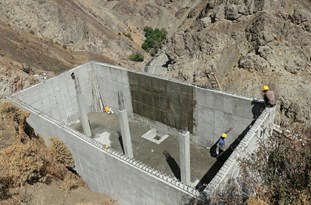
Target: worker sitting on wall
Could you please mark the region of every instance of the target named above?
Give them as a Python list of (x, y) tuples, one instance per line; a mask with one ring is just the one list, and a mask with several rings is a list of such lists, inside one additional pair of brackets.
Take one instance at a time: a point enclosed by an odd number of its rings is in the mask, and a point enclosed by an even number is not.
[(266, 84), (264, 87), (263, 85), (263, 98), (265, 102), (266, 107), (269, 107), (270, 108), (276, 105), (276, 101), (274, 92), (271, 90), (269, 88)]
[(106, 112), (108, 114), (113, 114), (114, 113), (110, 107), (106, 105), (104, 108), (104, 112)]

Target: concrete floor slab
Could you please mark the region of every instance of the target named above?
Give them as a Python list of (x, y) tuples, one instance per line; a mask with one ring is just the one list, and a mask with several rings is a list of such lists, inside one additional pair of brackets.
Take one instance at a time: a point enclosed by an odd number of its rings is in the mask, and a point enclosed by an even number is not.
[[(159, 144), (153, 142), (147, 139), (141, 138), (144, 134), (153, 128), (151, 124), (146, 124), (143, 120), (136, 117), (129, 122), (133, 147), (134, 157), (137, 160), (141, 161), (146, 164), (175, 178), (180, 179), (180, 169), (179, 146), (179, 141), (178, 136), (173, 136), (171, 135)], [(118, 118), (117, 114), (95, 113), (89, 113), (89, 120), (92, 132), (92, 138), (105, 143), (100, 136), (107, 135), (109, 134), (110, 147), (118, 151), (123, 152), (122, 137), (121, 139)], [(209, 151), (206, 147), (202, 147), (192, 143), (190, 144), (191, 176), (191, 183), (202, 179), (212, 166), (216, 160), (210, 156)], [(76, 130), (82, 132), (82, 127), (80, 123), (70, 125)]]

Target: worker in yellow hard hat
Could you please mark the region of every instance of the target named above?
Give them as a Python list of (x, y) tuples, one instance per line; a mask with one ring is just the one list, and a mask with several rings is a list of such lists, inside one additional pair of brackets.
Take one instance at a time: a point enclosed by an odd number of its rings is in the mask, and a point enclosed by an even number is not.
[(229, 128), (228, 130), (222, 133), (218, 141), (218, 156), (222, 154), (225, 150), (225, 139), (227, 138), (227, 134), (233, 129), (231, 128)]
[(218, 144), (219, 144), (218, 148), (220, 149), (218, 149), (219, 151), (218, 155), (221, 155), (225, 150), (225, 139), (227, 138), (227, 134), (226, 133), (222, 133), (222, 135), (220, 136)]
[(274, 92), (270, 89), (269, 88), (267, 85), (264, 85), (262, 89), (263, 93), (263, 98), (265, 102), (266, 107), (269, 107), (270, 108), (276, 105), (276, 100)]

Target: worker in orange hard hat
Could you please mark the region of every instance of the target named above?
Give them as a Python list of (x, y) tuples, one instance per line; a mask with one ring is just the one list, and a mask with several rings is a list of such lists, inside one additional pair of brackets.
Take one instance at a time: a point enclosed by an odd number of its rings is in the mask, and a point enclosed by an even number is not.
[(276, 100), (274, 92), (272, 90), (271, 91), (267, 85), (264, 85), (262, 91), (263, 89), (263, 98), (265, 102), (267, 108), (268, 107), (270, 108), (276, 105)]

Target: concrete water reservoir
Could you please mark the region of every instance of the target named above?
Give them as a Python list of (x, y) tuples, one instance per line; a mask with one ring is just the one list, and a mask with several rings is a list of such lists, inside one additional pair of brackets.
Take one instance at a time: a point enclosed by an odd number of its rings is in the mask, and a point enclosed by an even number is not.
[[(47, 141), (50, 136), (56, 136), (64, 141), (73, 154), (76, 164), (76, 170), (85, 179), (92, 190), (110, 195), (118, 200), (120, 204), (188, 204), (191, 199), (200, 196), (199, 191), (212, 192), (232, 176), (238, 175), (238, 166), (236, 158), (253, 151), (256, 147), (257, 137), (266, 138), (272, 130), (274, 115), (274, 109), (264, 109), (262, 102), (252, 99), (202, 88), (142, 73), (130, 71), (123, 68), (96, 62), (90, 62), (8, 97), (12, 101), (28, 110), (32, 113), (27, 121), (34, 127), (36, 132), (44, 136)], [(234, 129), (228, 134), (227, 143), (230, 147), (220, 162), (209, 156), (208, 147), (212, 146), (223, 132), (230, 127)], [(109, 114), (103, 112), (103, 105), (109, 105), (115, 113)]]

